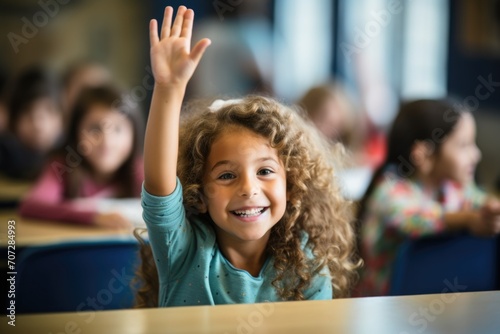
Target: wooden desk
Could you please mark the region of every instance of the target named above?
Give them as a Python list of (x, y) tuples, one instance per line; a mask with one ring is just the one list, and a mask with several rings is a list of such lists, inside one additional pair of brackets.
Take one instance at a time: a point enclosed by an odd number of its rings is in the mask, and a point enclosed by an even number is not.
[(0, 175), (0, 210), (8, 209), (17, 207), (20, 201), (29, 190), (33, 184), (31, 182), (21, 181), (16, 181), (8, 179)]
[(0, 212), (0, 246), (5, 247), (8, 241), (7, 234), (7, 223), (10, 219), (15, 221), (16, 230), (15, 238), (17, 247), (22, 247), (47, 244), (60, 242), (101, 238), (134, 238), (131, 229), (119, 230), (113, 230), (90, 226), (84, 226), (76, 224), (53, 223), (49, 222), (23, 218), (19, 217), (14, 211), (9, 212)]
[(33, 183), (26, 181), (17, 181), (6, 178), (0, 174), (0, 200), (18, 200), (28, 192), (31, 187)]
[(469, 333), (488, 334), (499, 333), (500, 325), (500, 292), (486, 292), (426, 295), (394, 297), (383, 297), (348, 299), (260, 304), (187, 307), (133, 310), (28, 315), (16, 316), (15, 329), (7, 324), (8, 318), (4, 317), (0, 325), (2, 333), (185, 333), (285, 333), (289, 334), (350, 333), (390, 334), (435, 333)]

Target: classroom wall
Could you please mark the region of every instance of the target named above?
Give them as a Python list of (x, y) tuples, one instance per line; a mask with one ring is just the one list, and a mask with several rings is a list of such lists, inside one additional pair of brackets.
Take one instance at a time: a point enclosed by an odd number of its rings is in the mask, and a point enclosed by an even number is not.
[(450, 16), (448, 78), (448, 90), (465, 98), (471, 95), (476, 95), (476, 87), (482, 83), (481, 77), (485, 79), (489, 77), (496, 83), (496, 89), (486, 98), (480, 99), (478, 109), (493, 111), (500, 116), (500, 1), (484, 0), (450, 0)]
[[(0, 67), (12, 74), (37, 61), (60, 69), (77, 59), (88, 58), (100, 61), (109, 67), (117, 81), (130, 90), (136, 87), (141, 88), (143, 80), (151, 75), (146, 69), (149, 64), (148, 22), (151, 17), (160, 18), (165, 4), (176, 6), (185, 2), (178, 0), (165, 1), (155, 0), (146, 2), (111, 0), (74, 0), (70, 1), (54, 0), (3, 0), (0, 4), (0, 60)], [(449, 93), (459, 96), (473, 106), (477, 86), (489, 78), (495, 82), (500, 82), (500, 1), (484, 0), (450, 0), (450, 30), (447, 86)], [(478, 123), (478, 143), (483, 152), (483, 159), (478, 169), (480, 181), (489, 189), (500, 173), (500, 165), (496, 145), (500, 140), (500, 111), (500, 87), (496, 88), (487, 98), (479, 100), (475, 112)], [(232, 13), (228, 8), (220, 18), (214, 1), (189, 3), (197, 12), (198, 19), (210, 14), (219, 18), (223, 24), (225, 18)], [(37, 24), (36, 32), (28, 36), (22, 32), (27, 21)], [(9, 33), (14, 33), (26, 39), (15, 48), (8, 37)], [(150, 94), (141, 100), (146, 110)], [(53, 4), (44, 8), (40, 3)], [(337, 9), (338, 0), (334, 2)], [(274, 2), (269, 1), (271, 8)]]
[[(12, 75), (34, 63), (40, 63), (61, 71), (69, 64), (84, 59), (88, 59), (100, 62), (109, 68), (117, 82), (129, 89), (141, 84), (142, 78), (148, 74), (143, 68), (149, 63), (148, 21), (150, 16), (149, 2), (110, 0), (103, 1), (95, 0), (2, 0), (0, 7), (0, 66)], [(9, 40), (9, 35), (16, 41)]]

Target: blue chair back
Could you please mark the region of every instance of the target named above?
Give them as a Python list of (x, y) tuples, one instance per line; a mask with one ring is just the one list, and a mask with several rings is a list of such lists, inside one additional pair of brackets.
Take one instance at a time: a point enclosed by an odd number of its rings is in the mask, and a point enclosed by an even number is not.
[(105, 240), (86, 242), (72, 242), (42, 246), (29, 247), (21, 253), (18, 259), (16, 282), (16, 313), (22, 313), (90, 311), (129, 308), (133, 306), (134, 293), (130, 285), (138, 260), (138, 253), (139, 245), (137, 241), (131, 239), (127, 240)]
[(468, 234), (453, 234), (406, 241), (399, 250), (393, 268), (390, 289), (390, 295), (405, 295), (450, 292), (485, 291), (498, 289), (498, 272), (500, 268), (498, 256), (498, 238), (483, 238), (472, 236)]

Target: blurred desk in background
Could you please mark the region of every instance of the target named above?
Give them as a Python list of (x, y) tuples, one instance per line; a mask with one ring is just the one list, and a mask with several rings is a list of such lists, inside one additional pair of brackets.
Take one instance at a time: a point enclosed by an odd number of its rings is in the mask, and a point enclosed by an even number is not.
[(500, 326), (500, 292), (482, 292), (389, 297), (380, 297), (345, 299), (326, 301), (307, 301), (255, 304), (160, 308), (112, 311), (58, 313), (34, 315), (17, 315), (14, 328), (7, 324), (9, 319), (5, 317), (0, 326), (1, 333), (121, 333), (274, 333), (300, 334), (307, 333), (455, 333), (473, 333), (490, 334), (497, 333)]
[[(1, 281), (0, 288), (6, 293), (0, 300), (1, 307), (6, 312), (9, 301), (7, 297), (7, 278), (16, 275), (16, 289), (15, 298), (19, 313), (34, 309), (49, 310), (75, 310), (78, 303), (84, 301), (86, 296), (96, 296), (98, 291), (105, 289), (110, 281), (110, 276), (113, 271), (120, 273), (127, 268), (127, 275), (133, 275), (139, 244), (132, 233), (132, 229), (113, 230), (90, 226), (52, 222), (22, 218), (14, 211), (0, 212), (0, 248), (3, 254), (0, 258)], [(127, 284), (119, 288), (113, 296), (113, 301), (104, 305), (109, 308), (117, 308), (123, 304), (129, 308), (133, 303), (133, 292)], [(65, 261), (53, 261), (51, 265), (42, 265), (40, 258), (47, 263), (56, 255)], [(14, 234), (9, 235), (9, 225), (14, 226)], [(28, 289), (36, 286), (34, 292)], [(14, 267), (17, 273), (11, 274)], [(52, 285), (43, 283), (49, 281)], [(15, 220), (15, 224), (8, 223)], [(39, 332), (35, 330), (28, 332)]]
[(113, 230), (90, 226), (30, 219), (20, 217), (15, 211), (8, 211), (6, 212), (0, 212), (0, 247), (6, 247), (8, 240), (8, 230), (7, 225), (9, 220), (15, 220), (15, 235), (16, 247), (23, 247), (71, 241), (108, 238), (133, 239), (132, 229)]
[(28, 192), (32, 185), (32, 182), (22, 181), (15, 181), (4, 177), (0, 175), (0, 208), (11, 208), (16, 207), (18, 202)]

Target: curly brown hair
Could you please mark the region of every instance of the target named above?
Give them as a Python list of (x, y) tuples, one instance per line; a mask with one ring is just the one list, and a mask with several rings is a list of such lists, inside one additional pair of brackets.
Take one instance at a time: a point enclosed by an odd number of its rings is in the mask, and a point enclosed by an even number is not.
[[(285, 215), (272, 227), (267, 249), (268, 255), (273, 256), (276, 275), (273, 282), (279, 296), (284, 300), (304, 300), (303, 292), (309, 285), (313, 276), (325, 266), (329, 268), (331, 274), (334, 297), (347, 297), (356, 277), (356, 269), (362, 264), (355, 252), (355, 239), (352, 215), (352, 203), (343, 197), (336, 181), (336, 172), (342, 160), (343, 148), (340, 144), (333, 146), (320, 136), (313, 126), (306, 121), (301, 111), (289, 108), (270, 98), (250, 96), (237, 103), (224, 106), (215, 112), (207, 108), (184, 115), (180, 131), (180, 139), (177, 172), (183, 188), (184, 205), (188, 214), (202, 215), (199, 211), (203, 189), (202, 181), (206, 158), (209, 154), (212, 143), (230, 126), (243, 127), (268, 139), (272, 147), (276, 149), (286, 169), (287, 190), (289, 195)], [(138, 307), (157, 305), (158, 283), (154, 283), (157, 291), (149, 291), (147, 286), (154, 286), (150, 283), (146, 282), (138, 294)], [(144, 250), (143, 264), (138, 273), (144, 280), (146, 272), (155, 269), (150, 250)], [(311, 249), (314, 258), (309, 258), (301, 245), (302, 236), (304, 232), (308, 235), (307, 247)]]

